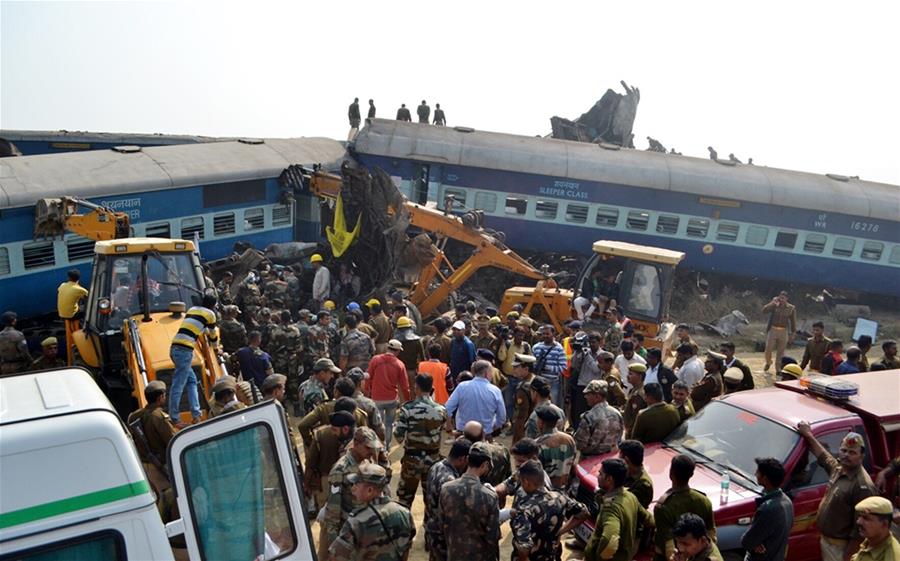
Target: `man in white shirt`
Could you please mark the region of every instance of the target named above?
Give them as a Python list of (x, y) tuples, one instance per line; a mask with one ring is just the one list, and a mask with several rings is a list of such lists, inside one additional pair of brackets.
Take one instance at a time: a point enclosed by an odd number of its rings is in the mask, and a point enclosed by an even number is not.
[(320, 310), (331, 291), (330, 278), (330, 271), (324, 266), (322, 256), (317, 253), (311, 256), (310, 261), (315, 272), (312, 289), (312, 299), (316, 301)]
[(678, 379), (691, 387), (702, 379), (705, 374), (704, 362), (699, 359), (695, 354), (693, 346), (689, 344), (682, 344), (676, 350), (677, 356), (682, 362), (682, 366), (675, 372)]
[(630, 365), (637, 364), (646, 365), (646, 360), (638, 354), (634, 352), (634, 345), (632, 341), (625, 340), (620, 345), (621, 353), (615, 358), (614, 365), (619, 372), (626, 390), (631, 389), (631, 385), (627, 380), (627, 375)]

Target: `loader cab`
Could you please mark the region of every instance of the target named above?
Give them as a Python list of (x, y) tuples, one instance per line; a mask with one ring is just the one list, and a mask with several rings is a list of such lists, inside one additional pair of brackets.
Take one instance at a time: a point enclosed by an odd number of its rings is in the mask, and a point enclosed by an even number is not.
[(633, 322), (635, 331), (650, 339), (658, 334), (660, 324), (666, 320), (674, 278), (675, 267), (685, 258), (684, 253), (670, 250), (615, 241), (600, 240), (593, 244), (593, 254), (580, 273), (576, 285), (575, 297), (585, 298), (589, 301), (597, 297), (605, 308), (613, 300)]

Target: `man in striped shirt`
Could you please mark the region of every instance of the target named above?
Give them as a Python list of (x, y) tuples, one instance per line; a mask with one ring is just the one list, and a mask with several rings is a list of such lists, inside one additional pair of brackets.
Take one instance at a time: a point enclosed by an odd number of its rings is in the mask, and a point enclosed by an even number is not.
[(564, 408), (564, 389), (561, 385), (560, 376), (567, 365), (567, 361), (564, 349), (555, 339), (555, 329), (552, 325), (548, 324), (541, 327), (539, 334), (541, 341), (533, 345), (533, 355), (536, 359), (534, 370), (535, 374), (545, 380), (551, 386), (551, 401), (559, 407)]
[(191, 415), (195, 423), (199, 421), (201, 416), (196, 376), (192, 368), (194, 349), (200, 336), (205, 333), (211, 346), (216, 346), (217, 340), (216, 314), (213, 310), (217, 304), (216, 296), (212, 294), (205, 294), (202, 299), (202, 306), (193, 306), (187, 311), (178, 331), (173, 339), (170, 349), (170, 357), (175, 367), (168, 399), (170, 416), (177, 425), (179, 417), (181, 397), (183, 392), (187, 389)]

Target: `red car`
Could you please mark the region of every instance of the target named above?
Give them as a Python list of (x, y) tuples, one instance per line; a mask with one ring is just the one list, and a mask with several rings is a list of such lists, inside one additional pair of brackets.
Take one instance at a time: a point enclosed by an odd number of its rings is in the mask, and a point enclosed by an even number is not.
[[(755, 511), (755, 501), (761, 490), (755, 479), (755, 457), (774, 457), (783, 462), (788, 473), (783, 489), (793, 500), (795, 515), (788, 551), (788, 561), (818, 560), (820, 556), (815, 518), (828, 478), (795, 429), (799, 421), (810, 422), (814, 434), (825, 447), (836, 453), (843, 436), (851, 430), (862, 434), (866, 441), (865, 468), (873, 475), (893, 458), (900, 455), (900, 370), (847, 375), (841, 378), (859, 384), (859, 395), (844, 402), (830, 401), (810, 393), (797, 382), (780, 382), (774, 387), (730, 394), (713, 401), (694, 417), (685, 422), (661, 443), (648, 445), (645, 450), (644, 466), (654, 483), (654, 501), (671, 486), (668, 476), (669, 465), (674, 455), (687, 454), (696, 460), (697, 468), (690, 485), (707, 495), (713, 504), (720, 549), (727, 559), (744, 559), (739, 540), (750, 524)], [(600, 462), (608, 456), (587, 457), (577, 465), (578, 485), (577, 498), (597, 513), (594, 495), (597, 486), (596, 477)], [(594, 525), (591, 521), (575, 529), (582, 541), (590, 537)], [(721, 484), (726, 472), (730, 479), (729, 491), (723, 495)], [(650, 559), (650, 552), (643, 552), (636, 559)]]

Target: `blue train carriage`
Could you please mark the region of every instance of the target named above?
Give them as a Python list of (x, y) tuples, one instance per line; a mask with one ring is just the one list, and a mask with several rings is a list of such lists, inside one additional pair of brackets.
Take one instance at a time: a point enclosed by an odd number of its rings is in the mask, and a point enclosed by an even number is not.
[(271, 243), (318, 238), (319, 204), (312, 196), (287, 197), (278, 183), (279, 174), (290, 165), (321, 163), (334, 170), (346, 155), (343, 144), (326, 138), (302, 138), (298, 139), (251, 140), (144, 148), (122, 147), (110, 150), (7, 158), (0, 160), (0, 310), (14, 310), (23, 318), (55, 311), (57, 287), (71, 267), (81, 269), (83, 279), (89, 279), (94, 242), (71, 234), (55, 240), (33, 240), (35, 201), (69, 194), (131, 214), (133, 235), (144, 237), (199, 239), (202, 258), (217, 259), (231, 254), (234, 242), (245, 239), (260, 249)]
[(900, 297), (900, 187), (832, 174), (823, 175), (628, 149), (611, 146), (426, 125), (371, 118), (349, 149), (364, 166), (377, 166), (389, 173), (411, 201), (442, 203), (449, 195), (466, 208), (481, 208), (485, 213), (487, 226), (506, 232), (508, 244), (515, 249), (589, 254), (593, 241), (603, 238), (661, 247), (686, 252), (685, 267), (695, 270), (843, 288)]

